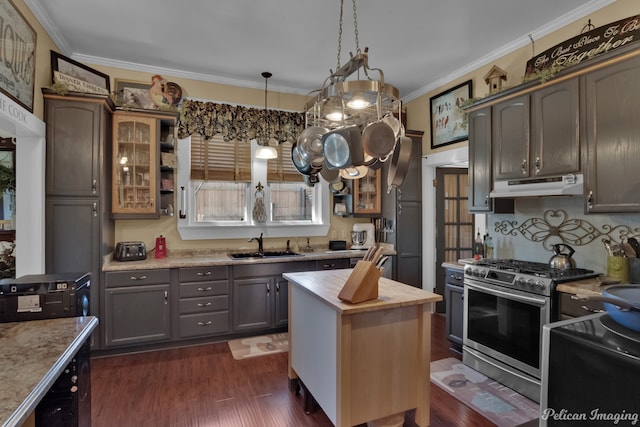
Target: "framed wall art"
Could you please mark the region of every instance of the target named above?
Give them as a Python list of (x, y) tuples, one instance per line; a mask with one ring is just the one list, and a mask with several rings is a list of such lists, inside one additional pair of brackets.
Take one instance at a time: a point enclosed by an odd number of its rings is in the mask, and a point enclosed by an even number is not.
[(78, 62), (59, 53), (51, 50), (51, 60), (52, 80), (55, 84), (59, 82), (65, 84), (73, 91), (102, 94), (105, 95), (110, 95), (110, 77), (107, 75)]
[(468, 127), (464, 112), (461, 107), (472, 95), (472, 79), (430, 98), (431, 149), (451, 144), (468, 139)]
[(120, 106), (132, 108), (137, 108), (155, 110), (159, 109), (156, 104), (152, 100), (150, 94), (151, 84), (137, 81), (132, 81), (116, 79), (115, 81), (116, 103)]
[(12, 53), (6, 52), (0, 61), (0, 91), (8, 96), (32, 113), (33, 109), (35, 73), (35, 54), (37, 34), (11, 0), (0, 0), (0, 54), (4, 45), (5, 49), (12, 48)]

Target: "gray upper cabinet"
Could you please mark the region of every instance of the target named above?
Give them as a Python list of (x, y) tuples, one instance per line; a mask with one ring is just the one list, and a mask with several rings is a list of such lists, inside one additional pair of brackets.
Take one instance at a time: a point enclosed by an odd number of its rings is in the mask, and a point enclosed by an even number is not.
[(471, 112), (468, 117), (469, 129), (469, 171), (468, 175), (469, 179), (469, 212), (491, 212), (491, 200), (489, 196), (492, 186), (491, 161), (491, 107), (487, 107)]
[(530, 108), (529, 95), (523, 95), (494, 104), (492, 112), (492, 154), (494, 179), (500, 180), (513, 179), (528, 177), (530, 141), (529, 123), (530, 117)]
[(91, 197), (100, 196), (105, 187), (103, 171), (106, 153), (104, 149), (106, 145), (111, 125), (110, 114), (104, 107), (103, 102), (91, 102), (50, 98), (46, 98), (45, 116), (47, 124), (46, 189), (46, 195), (67, 196), (84, 196)]
[(529, 177), (540, 177), (580, 172), (579, 106), (579, 81), (577, 77), (563, 82), (546, 87), (532, 93), (531, 98), (532, 117), (531, 122), (531, 155), (529, 167)]
[(523, 179), (576, 173), (580, 171), (579, 106), (579, 90), (578, 77), (543, 87), (528, 94), (521, 95), (498, 103), (493, 106), (493, 121), (492, 138), (494, 178), (498, 180)]
[(586, 211), (591, 213), (606, 212), (640, 212), (640, 201), (637, 176), (640, 163), (640, 109), (638, 105), (640, 98), (640, 56), (636, 55), (631, 58), (592, 72), (583, 77), (583, 108), (586, 115), (581, 123), (586, 144), (585, 160), (587, 172), (585, 176), (585, 195)]

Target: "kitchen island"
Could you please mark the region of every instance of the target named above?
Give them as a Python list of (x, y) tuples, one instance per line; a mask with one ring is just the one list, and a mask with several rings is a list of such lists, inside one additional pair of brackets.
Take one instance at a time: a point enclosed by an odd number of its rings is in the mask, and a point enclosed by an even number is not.
[(19, 426), (27, 421), (40, 401), (91, 334), (98, 324), (97, 317), (87, 316), (7, 323), (0, 324), (0, 358), (3, 362), (4, 369), (0, 371), (0, 422), (2, 426)]
[(379, 279), (378, 298), (357, 304), (344, 303), (337, 297), (352, 271), (347, 269), (282, 274), (289, 284), (289, 379), (293, 382), (300, 380), (332, 422), (338, 427), (355, 425), (399, 414), (411, 409), (416, 409), (415, 422), (420, 426), (429, 426), (430, 384), (429, 378), (431, 318), (434, 303), (443, 298), (439, 295), (384, 278)]

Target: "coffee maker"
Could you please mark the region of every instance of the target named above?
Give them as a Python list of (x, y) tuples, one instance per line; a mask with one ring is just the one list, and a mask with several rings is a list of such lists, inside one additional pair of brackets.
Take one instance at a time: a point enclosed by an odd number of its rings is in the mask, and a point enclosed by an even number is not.
[(351, 235), (352, 235), (352, 244), (351, 249), (367, 249), (375, 245), (375, 231), (374, 224), (370, 223), (355, 223), (353, 227)]

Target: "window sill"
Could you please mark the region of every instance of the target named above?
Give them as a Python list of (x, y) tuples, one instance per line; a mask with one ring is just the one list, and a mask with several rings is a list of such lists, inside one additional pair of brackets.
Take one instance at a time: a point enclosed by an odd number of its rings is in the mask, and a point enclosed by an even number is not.
[(273, 224), (229, 226), (194, 225), (180, 224), (180, 219), (178, 222), (178, 232), (183, 240), (233, 239), (236, 238), (248, 238), (255, 237), (256, 233), (264, 232), (265, 237), (283, 237), (306, 236), (312, 237), (317, 236), (327, 236), (329, 230), (330, 224), (302, 224), (298, 225), (286, 224)]

